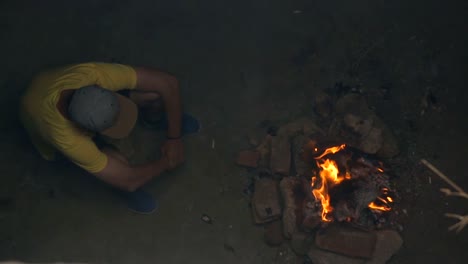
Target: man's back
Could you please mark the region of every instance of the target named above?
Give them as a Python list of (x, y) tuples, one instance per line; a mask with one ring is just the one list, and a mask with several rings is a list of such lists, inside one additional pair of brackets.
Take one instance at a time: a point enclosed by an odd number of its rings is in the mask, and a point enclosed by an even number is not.
[(61, 114), (57, 107), (62, 92), (68, 90), (75, 90), (88, 85), (98, 85), (106, 89), (114, 91), (125, 89), (132, 89), (136, 87), (136, 74), (133, 68), (124, 65), (100, 63), (83, 63), (59, 68), (43, 72), (34, 79), (22, 98), (20, 109), (20, 117), (23, 124), (30, 136), (33, 143), (45, 160), (53, 160), (58, 150), (67, 156), (79, 166), (91, 172), (102, 170), (106, 162), (106, 157), (95, 145), (91, 140), (92, 134), (85, 130), (80, 128)]

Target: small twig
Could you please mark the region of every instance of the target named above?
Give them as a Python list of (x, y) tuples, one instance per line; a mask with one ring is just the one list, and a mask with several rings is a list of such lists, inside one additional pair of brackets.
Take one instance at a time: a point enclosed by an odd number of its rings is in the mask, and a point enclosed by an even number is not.
[(459, 233), (468, 223), (468, 215), (463, 216), (456, 214), (446, 213), (445, 216), (450, 218), (454, 218), (458, 220), (459, 220), (459, 222), (453, 225), (448, 228), (449, 231), (452, 231), (456, 229), (456, 233)]
[[(439, 190), (448, 196), (455, 196), (462, 197), (468, 199), (468, 194), (461, 188), (426, 160), (422, 158), (421, 162), (431, 170), (437, 175), (445, 181), (457, 191), (454, 192), (446, 188), (442, 188)], [(462, 230), (463, 230), (466, 225), (468, 225), (468, 215), (463, 216), (458, 214), (446, 213), (445, 216), (451, 218), (459, 220), (459, 222), (449, 227), (448, 230), (451, 231), (455, 230), (457, 234)]]
[[(444, 193), (448, 196), (457, 196), (462, 197), (468, 199), (468, 193), (467, 193), (455, 183), (446, 176), (433, 165), (426, 160), (422, 158), (421, 162), (425, 165), (436, 174), (445, 181), (457, 191), (455, 193), (449, 189), (445, 188), (441, 188), (440, 191)], [(448, 230), (451, 231), (455, 230), (457, 234), (464, 229), (468, 222), (468, 215), (463, 216), (455, 214), (448, 214), (448, 213), (444, 216), (457, 219), (459, 222), (449, 227)]]
[(445, 181), (450, 185), (459, 193), (464, 193), (468, 196), (463, 190), (462, 188), (461, 188), (451, 180), (444, 174), (440, 171), (434, 166), (426, 160), (424, 159), (423, 159), (420, 161), (437, 175)]
[(456, 196), (468, 199), (468, 194), (464, 192), (460, 193), (461, 192), (453, 192), (449, 189), (445, 188), (441, 188), (440, 191), (444, 193), (445, 195), (450, 196)]

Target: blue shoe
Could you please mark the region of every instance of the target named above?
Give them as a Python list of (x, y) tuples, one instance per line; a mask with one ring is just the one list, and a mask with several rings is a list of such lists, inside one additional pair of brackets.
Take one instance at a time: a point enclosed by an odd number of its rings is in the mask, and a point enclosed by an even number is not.
[[(194, 117), (186, 113), (183, 113), (182, 118), (182, 135), (187, 135), (199, 132), (201, 128), (200, 122)], [(167, 117), (168, 116), (164, 115), (163, 116), (160, 120), (153, 122), (143, 120), (144, 125), (150, 128), (160, 130), (167, 130), (168, 128), (168, 122)]]
[(145, 214), (151, 214), (155, 212), (158, 208), (159, 207), (157, 201), (150, 194), (146, 192), (141, 189), (139, 189), (133, 192), (127, 192), (123, 193), (124, 196), (128, 203), (128, 208), (132, 211), (136, 213)]

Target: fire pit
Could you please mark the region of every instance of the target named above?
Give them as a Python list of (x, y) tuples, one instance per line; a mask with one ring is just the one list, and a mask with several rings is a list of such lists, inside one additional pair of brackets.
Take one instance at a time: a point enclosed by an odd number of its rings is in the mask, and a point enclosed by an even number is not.
[[(389, 181), (390, 177), (385, 174), (382, 162), (368, 158), (356, 150), (347, 149), (345, 144), (328, 148), (319, 155), (313, 158), (315, 162), (316, 168), (314, 174), (311, 178), (310, 189), (313, 197), (309, 197), (306, 201), (306, 207), (303, 211), (309, 211), (313, 214), (318, 211), (322, 222), (343, 221), (350, 222), (367, 227), (371, 221), (377, 221), (377, 225), (382, 222), (381, 217), (385, 216), (385, 212), (391, 211), (391, 205), (394, 200)], [(318, 152), (318, 148), (314, 148), (314, 152)]]
[[(385, 263), (401, 246), (403, 242), (397, 231), (392, 230), (397, 228), (395, 207), (399, 199), (398, 193), (392, 186), (391, 170), (386, 167), (379, 154), (395, 153), (395, 147), (391, 145), (395, 138), (388, 140), (381, 136), (390, 134), (377, 116), (353, 113), (351, 118), (349, 113), (335, 111), (329, 130), (325, 131), (308, 118), (301, 118), (276, 128), (267, 128), (268, 133), (262, 143), (251, 149), (241, 151), (237, 160), (238, 165), (249, 167), (254, 173), (243, 192), (250, 197), (254, 224), (265, 226), (265, 240), (269, 245), (276, 246), (287, 241), (298, 256), (306, 256), (314, 263)], [(352, 100), (346, 98), (346, 106), (352, 104)], [(336, 145), (329, 142), (342, 142)], [(358, 107), (362, 109), (361, 101)], [(337, 105), (344, 105), (338, 101)]]

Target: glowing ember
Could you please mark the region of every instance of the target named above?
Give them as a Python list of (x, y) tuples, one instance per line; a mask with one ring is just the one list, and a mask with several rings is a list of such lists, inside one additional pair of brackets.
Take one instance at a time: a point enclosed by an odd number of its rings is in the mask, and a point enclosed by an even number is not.
[(323, 154), (316, 158), (316, 159), (320, 159), (329, 154), (334, 154), (341, 150), (345, 148), (345, 144), (342, 144), (342, 145), (334, 147), (329, 148), (325, 150)]
[(346, 172), (345, 178), (346, 180), (350, 180), (352, 178), (350, 173), (348, 172)]
[(375, 202), (371, 202), (368, 206), (369, 208), (373, 210), (386, 211), (390, 211), (391, 209), (391, 208), (384, 206), (380, 206), (375, 204)]
[[(330, 203), (329, 189), (345, 180), (350, 180), (352, 177), (349, 172), (341, 173), (341, 174), (335, 161), (324, 157), (330, 154), (334, 154), (342, 150), (346, 147), (345, 144), (333, 147), (327, 149), (319, 156), (315, 158), (320, 171), (318, 176), (313, 176), (311, 184), (312, 188), (312, 192), (317, 202), (320, 201), (322, 209), (321, 215), (322, 221), (329, 222), (333, 221), (330, 214), (334, 209)], [(383, 196), (379, 197), (368, 205), (368, 208), (372, 210), (384, 211), (390, 211), (391, 209), (387, 204), (393, 202), (393, 199), (388, 194), (388, 188), (382, 188), (381, 192)], [(384, 169), (378, 168), (376, 169), (382, 173)], [(345, 221), (350, 221), (349, 216)], [(380, 203), (377, 204), (376, 201)]]

